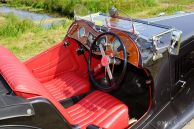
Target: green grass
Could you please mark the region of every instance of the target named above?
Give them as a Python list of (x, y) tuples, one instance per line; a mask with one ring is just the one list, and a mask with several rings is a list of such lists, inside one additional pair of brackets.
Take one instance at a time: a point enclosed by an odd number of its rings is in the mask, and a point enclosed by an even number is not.
[(160, 0), (160, 2), (164, 3), (173, 4), (177, 4), (175, 5), (179, 4), (180, 6), (180, 4), (184, 5), (193, 3), (194, 1), (194, 0)]
[(133, 17), (139, 17), (143, 18), (148, 17), (152, 17), (156, 15), (161, 12), (161, 11), (166, 13), (167, 14), (172, 14), (177, 11), (184, 10), (185, 6), (189, 5), (193, 3), (194, 3), (194, 0), (11, 0), (8, 4), (11, 6), (13, 6), (32, 11), (38, 11), (42, 12), (43, 10), (50, 13), (57, 13), (62, 16), (66, 16), (67, 17), (72, 18), (74, 14), (74, 11), (80, 15), (84, 15), (89, 13), (102, 12), (106, 12), (113, 6), (114, 6), (120, 10), (120, 12), (124, 12)]
[(23, 20), (21, 20), (18, 18), (13, 14), (7, 14), (9, 15), (4, 15), (4, 19), (5, 19), (4, 23), (1, 25), (0, 26), (1, 27), (0, 32), (0, 38), (16, 37), (17, 37), (24, 33), (28, 31), (36, 31), (40, 28), (36, 26), (35, 26), (33, 22), (27, 19)]
[(39, 26), (39, 23), (38, 25), (26, 19), (22, 20), (18, 19), (17, 17), (12, 14), (8, 14), (10, 15), (0, 15), (0, 22), (1, 24), (3, 20), (3, 24), (0, 25), (0, 44), (8, 48), (20, 59), (24, 61), (25, 60), (37, 54), (46, 49), (47, 49), (63, 39), (68, 28), (72, 21), (67, 19), (65, 21), (63, 25), (58, 26), (54, 26), (50, 29), (44, 29)]
[(159, 3), (155, 0), (14, 0), (9, 2), (9, 5), (14, 6), (21, 7), (25, 6), (35, 8), (47, 10), (49, 12), (56, 12), (62, 15), (70, 17), (73, 17), (74, 13), (74, 10), (78, 10), (75, 12), (81, 12), (84, 14), (83, 15), (90, 12), (93, 13), (101, 11), (102, 12), (106, 12), (113, 6), (117, 7), (119, 10), (123, 10), (125, 9), (128, 11), (127, 12), (131, 13), (139, 11), (142, 11), (142, 9), (146, 9), (147, 8), (156, 6)]
[(159, 13), (164, 12), (165, 12), (165, 14), (169, 15), (175, 12), (180, 11), (184, 9), (184, 7), (179, 5), (173, 5), (175, 6), (170, 6), (163, 8), (165, 7), (159, 7), (155, 9), (153, 9), (147, 13), (147, 15), (152, 16), (157, 16)]

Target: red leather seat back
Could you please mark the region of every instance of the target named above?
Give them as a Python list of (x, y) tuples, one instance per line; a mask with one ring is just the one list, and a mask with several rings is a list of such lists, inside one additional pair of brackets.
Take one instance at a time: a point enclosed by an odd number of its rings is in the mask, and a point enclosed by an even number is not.
[(31, 98), (37, 96), (39, 96), (48, 99), (51, 103), (55, 105), (55, 106), (62, 114), (69, 123), (72, 123), (72, 121), (68, 114), (67, 113), (66, 109), (51, 95), (50, 94), (40, 83), (39, 81), (35, 79), (35, 78), (32, 74), (26, 67), (26, 66), (17, 59), (13, 54), (3, 47), (0, 47), (0, 73), (4, 78), (7, 82), (12, 90), (16, 93), (16, 95), (26, 98)]
[(55, 46), (33, 57), (24, 63), (27, 67), (40, 82), (43, 83), (47, 82), (64, 73), (68, 72), (77, 71), (78, 69), (78, 65), (76, 61), (73, 53), (71, 49), (72, 46), (64, 47), (63, 42), (61, 42)]
[(79, 46), (75, 41), (72, 41), (69, 45), (65, 47), (64, 44), (65, 40), (60, 43), (41, 53), (33, 57), (24, 63), (25, 65), (34, 76), (50, 93), (53, 97), (59, 101), (62, 100), (69, 98), (73, 96), (76, 96), (87, 93), (90, 89), (90, 85), (87, 70), (87, 65), (86, 60), (85, 60), (83, 55), (78, 55), (76, 51)]
[[(12, 90), (19, 94), (25, 93), (26, 94), (30, 94), (33, 96), (42, 96), (42, 95), (47, 93), (43, 92), (41, 91), (44, 90), (40, 83), (37, 81), (25, 66), (25, 65), (18, 60), (13, 54), (6, 49), (2, 47), (0, 47), (0, 73), (11, 87)], [(31, 95), (27, 96), (30, 97), (30, 96)]]

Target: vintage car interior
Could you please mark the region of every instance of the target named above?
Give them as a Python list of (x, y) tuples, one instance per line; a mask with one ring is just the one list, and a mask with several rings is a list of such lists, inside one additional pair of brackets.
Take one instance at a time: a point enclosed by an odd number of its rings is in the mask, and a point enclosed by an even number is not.
[[(31, 109), (21, 115), (23, 108), (20, 113), (21, 116), (26, 116), (25, 120), (27, 125), (31, 122), (43, 129), (37, 119), (43, 119), (48, 120), (47, 129), (52, 128), (59, 128), (63, 126), (66, 128), (97, 129), (101, 128), (106, 129), (122, 129), (131, 127), (145, 116), (153, 106), (153, 95), (154, 83), (153, 85), (154, 72), (151, 76), (149, 67), (156, 61), (165, 55), (166, 47), (170, 53), (176, 55), (178, 52), (181, 32), (175, 29), (170, 27), (128, 18), (97, 13), (83, 17), (77, 17), (70, 27), (63, 41), (55, 46), (23, 63), (20, 62), (10, 51), (3, 47), (0, 47), (0, 61), (1, 87), (4, 86), (2, 92), (12, 96), (18, 96), (17, 101), (21, 107), (30, 102), (31, 106), (24, 109)], [(11, 97), (5, 105), (9, 105), (9, 100), (12, 104)], [(13, 109), (10, 115), (10, 118), (13, 118)], [(27, 117), (37, 114), (35, 118)], [(15, 111), (15, 117), (19, 116)], [(19, 100), (23, 98), (28, 101)], [(149, 30), (149, 33), (143, 33)], [(17, 108), (20, 109), (19, 105)]]

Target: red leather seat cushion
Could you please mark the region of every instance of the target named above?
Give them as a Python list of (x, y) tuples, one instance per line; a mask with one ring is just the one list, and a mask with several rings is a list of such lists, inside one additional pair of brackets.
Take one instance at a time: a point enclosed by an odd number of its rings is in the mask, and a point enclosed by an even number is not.
[(87, 92), (85, 91), (89, 91), (89, 81), (86, 79), (82, 77), (74, 72), (67, 72), (69, 73), (64, 73), (61, 75), (43, 84), (45, 87), (51, 94), (54, 97), (58, 100), (63, 100), (61, 99), (67, 98), (78, 95), (85, 93)]
[(89, 124), (93, 124), (106, 129), (123, 129), (127, 127), (128, 125), (128, 118), (129, 120), (128, 114), (128, 110), (127, 106), (117, 99), (113, 97), (106, 93), (99, 91), (95, 91), (87, 96), (79, 102), (76, 104), (68, 108), (67, 111), (71, 118), (74, 124), (78, 124), (82, 129), (85, 129)]

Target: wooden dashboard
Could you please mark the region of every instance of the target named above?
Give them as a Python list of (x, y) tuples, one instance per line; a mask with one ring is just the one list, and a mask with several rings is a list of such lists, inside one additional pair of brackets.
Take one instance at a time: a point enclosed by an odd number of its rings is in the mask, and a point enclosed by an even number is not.
[[(128, 56), (128, 62), (133, 65), (137, 67), (139, 67), (139, 60), (140, 56), (139, 53), (138, 48), (135, 43), (128, 34), (122, 31), (118, 30), (114, 28), (109, 28), (103, 27), (98, 30), (95, 29), (99, 27), (96, 27), (94, 28), (92, 24), (94, 24), (84, 20), (76, 20), (70, 27), (68, 31), (67, 36), (68, 36), (78, 41), (83, 45), (89, 50), (90, 50), (90, 46), (92, 41), (89, 40), (93, 40), (104, 31), (107, 31), (104, 29), (109, 29), (109, 31), (114, 33), (119, 36), (123, 43), (124, 43)], [(122, 54), (118, 54), (120, 55), (117, 55), (117, 58), (123, 59), (123, 55)]]

